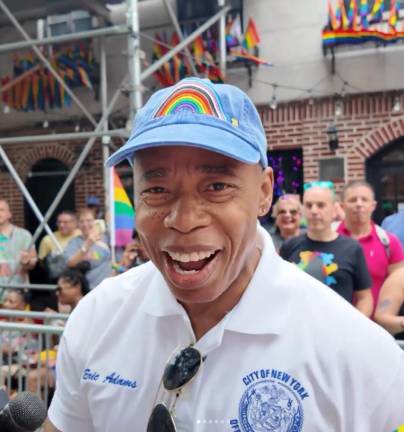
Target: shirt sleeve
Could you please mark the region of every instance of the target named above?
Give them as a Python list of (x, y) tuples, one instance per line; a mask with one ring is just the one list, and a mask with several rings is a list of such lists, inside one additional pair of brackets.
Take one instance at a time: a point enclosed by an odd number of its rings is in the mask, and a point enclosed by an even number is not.
[(71, 239), (66, 247), (65, 252), (64, 250), (64, 255), (67, 261), (74, 255), (75, 255), (81, 246), (80, 241), (81, 243), (81, 239), (78, 237), (74, 237), (76, 238)]
[[(82, 310), (70, 318), (63, 335), (60, 343), (57, 357), (56, 374), (57, 378), (56, 389), (48, 414), (50, 420), (57, 429), (63, 432), (95, 432), (85, 394), (81, 388), (81, 377), (83, 368), (82, 349), (80, 351), (80, 346), (85, 344), (81, 339), (85, 325), (85, 320), (88, 310)], [(80, 305), (75, 309), (82, 309)]]
[(370, 275), (364, 255), (363, 251), (359, 244), (358, 244), (356, 248), (356, 258), (354, 276), (354, 280), (355, 282), (354, 287), (354, 291), (357, 291), (365, 289), (371, 288), (372, 284), (372, 280)]
[(50, 250), (49, 245), (48, 236), (45, 236), (41, 241), (39, 246), (38, 257), (41, 260), (45, 259), (45, 257), (49, 254)]
[(394, 234), (388, 232), (388, 236), (390, 241), (390, 255), (389, 264), (395, 264), (401, 261), (404, 261), (404, 253), (403, 248), (400, 241)]

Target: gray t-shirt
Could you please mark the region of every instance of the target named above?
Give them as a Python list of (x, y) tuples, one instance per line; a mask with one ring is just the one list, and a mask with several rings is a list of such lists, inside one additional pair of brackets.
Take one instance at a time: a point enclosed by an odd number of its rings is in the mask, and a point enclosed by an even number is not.
[[(106, 278), (111, 276), (112, 270), (111, 252), (107, 241), (107, 237), (104, 235), (101, 240), (92, 245), (87, 254), (84, 260), (89, 262), (90, 268), (85, 275), (89, 283), (91, 290)], [(70, 241), (67, 246), (64, 253), (67, 261), (78, 252), (84, 244), (85, 240), (83, 236), (77, 236)]]

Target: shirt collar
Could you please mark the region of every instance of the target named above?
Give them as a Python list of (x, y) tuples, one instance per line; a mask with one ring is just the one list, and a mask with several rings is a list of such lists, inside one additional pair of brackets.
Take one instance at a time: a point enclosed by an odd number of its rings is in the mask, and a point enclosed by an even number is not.
[[(371, 229), (370, 233), (365, 235), (358, 238), (356, 239), (359, 241), (372, 239), (374, 237), (375, 233), (375, 225), (373, 221), (371, 221)], [(351, 237), (351, 233), (346, 226), (344, 221), (342, 221), (340, 227), (337, 231), (340, 233), (345, 235)]]
[[(287, 324), (292, 310), (292, 305), (296, 300), (290, 289), (292, 282), (289, 265), (280, 258), (276, 252), (271, 238), (264, 228), (258, 227), (259, 234), (264, 241), (264, 245), (261, 257), (255, 272), (240, 301), (226, 316), (224, 329), (240, 333), (251, 334), (279, 334)], [(186, 315), (185, 310), (174, 297), (161, 274), (150, 261), (147, 266), (153, 267), (152, 278), (141, 306), (146, 313), (159, 317), (178, 315)]]

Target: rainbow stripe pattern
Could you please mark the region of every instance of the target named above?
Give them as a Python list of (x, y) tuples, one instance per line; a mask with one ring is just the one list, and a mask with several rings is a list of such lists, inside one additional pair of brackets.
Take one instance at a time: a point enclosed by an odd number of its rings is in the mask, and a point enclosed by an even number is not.
[(363, 30), (359, 31), (351, 30), (324, 30), (322, 36), (322, 40), (324, 48), (334, 47), (339, 45), (358, 44), (362, 44), (368, 42), (373, 42), (387, 44), (395, 43), (400, 40), (404, 40), (404, 32), (387, 33), (374, 30)]
[(212, 85), (207, 84), (209, 83), (192, 82), (192, 80), (187, 80), (187, 82), (181, 83), (175, 86), (172, 93), (169, 95), (157, 109), (154, 115), (155, 118), (176, 114), (181, 111), (188, 111), (194, 113), (213, 116), (222, 120), (226, 119), (220, 100)]
[(127, 243), (131, 241), (133, 230), (135, 226), (135, 211), (118, 175), (113, 167), (111, 169), (111, 181), (110, 185), (111, 195), (110, 209), (111, 225), (111, 245), (113, 246), (124, 247)]

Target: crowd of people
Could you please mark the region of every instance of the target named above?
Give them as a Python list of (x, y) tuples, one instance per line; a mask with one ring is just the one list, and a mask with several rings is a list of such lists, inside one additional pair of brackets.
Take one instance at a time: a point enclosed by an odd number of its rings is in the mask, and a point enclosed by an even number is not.
[(291, 262), (335, 291), (368, 317), (373, 319), (384, 327), (399, 339), (403, 339), (404, 333), (404, 265), (403, 212), (401, 211), (387, 217), (379, 227), (371, 218), (376, 206), (374, 191), (370, 184), (363, 180), (346, 183), (339, 200), (334, 185), (331, 181), (316, 181), (305, 184), (302, 203), (298, 195), (290, 194), (281, 195), (271, 211), (275, 222), (272, 227), (265, 226), (271, 234), (275, 246), (282, 258)]
[[(301, 269), (331, 288), (368, 317), (373, 319), (399, 338), (404, 336), (404, 265), (403, 212), (398, 212), (386, 218), (380, 227), (371, 218), (376, 205), (373, 187), (365, 181), (354, 181), (345, 185), (339, 200), (332, 181), (315, 181), (304, 185), (303, 199), (297, 194), (282, 194), (272, 208), (272, 224), (262, 223), (271, 235), (275, 248), (282, 258), (295, 264)], [(75, 305), (62, 300), (66, 295), (65, 271), (70, 271), (68, 280), (84, 279), (86, 286), (82, 295), (94, 288), (107, 277), (124, 272), (130, 268), (145, 263), (149, 259), (135, 229), (132, 240), (118, 255), (119, 259), (114, 264), (109, 243), (108, 224), (101, 218), (97, 203), (93, 203), (94, 197), (89, 197), (88, 206), (75, 211), (63, 210), (57, 217), (57, 229), (50, 235), (45, 235), (39, 243), (38, 255), (30, 232), (11, 223), (12, 215), (7, 201), (0, 198), (0, 304), (7, 309), (20, 309), (22, 303), (18, 299), (24, 298), (24, 310), (35, 310), (70, 311)], [(58, 288), (54, 291), (32, 291), (17, 289), (5, 289), (4, 286), (20, 283), (29, 283), (29, 273), (36, 265), (43, 277), (41, 282), (57, 284)]]

